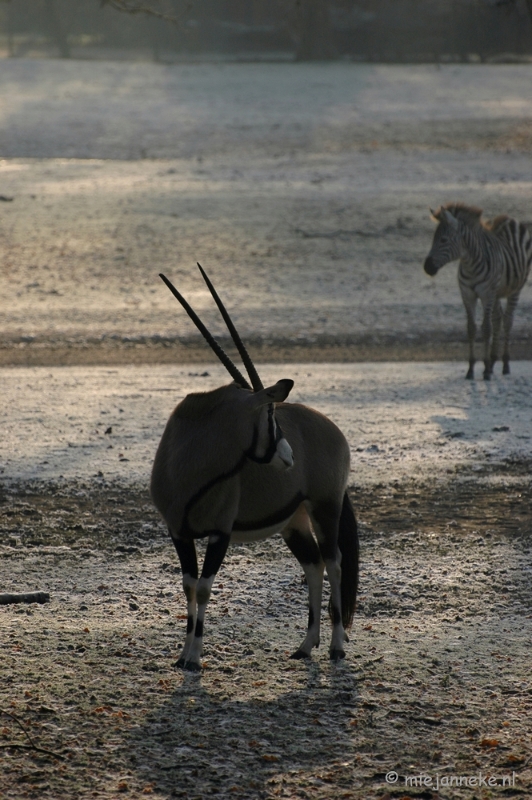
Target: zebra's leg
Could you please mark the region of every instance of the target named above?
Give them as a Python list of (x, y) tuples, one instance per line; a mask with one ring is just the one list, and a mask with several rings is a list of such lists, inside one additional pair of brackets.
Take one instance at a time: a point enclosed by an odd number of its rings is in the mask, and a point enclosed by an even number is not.
[(510, 335), (513, 323), (513, 318), (519, 297), (519, 293), (515, 293), (508, 297), (503, 317), (504, 336), (503, 359), (503, 375), (507, 375), (510, 374), (510, 367), (509, 344)]
[(485, 366), (483, 374), (484, 380), (491, 380), (491, 362), (490, 351), (493, 328), (492, 318), (494, 303), (494, 298), (490, 297), (488, 298), (481, 298), (484, 313), (482, 327), (482, 333), (484, 349), (484, 364)]
[(321, 605), (322, 596), (324, 564), (317, 544), (312, 534), (310, 520), (304, 505), (301, 505), (286, 527), (282, 532), (283, 539), (302, 567), (307, 581), (309, 596), (309, 612), (307, 633), (302, 643), (291, 656), (292, 659), (310, 658), (312, 649), (319, 646), (320, 640)]
[(201, 671), (200, 658), (202, 653), (205, 610), (210, 597), (212, 584), (226, 554), (230, 539), (230, 535), (219, 532), (209, 536), (201, 575), (197, 583), (196, 590), (197, 614), (193, 637), (183, 668), (190, 671)]
[(338, 534), (341, 511), (341, 506), (331, 502), (323, 502), (311, 508), (310, 515), (322, 558), (325, 564), (330, 585), (330, 593), (329, 610), (332, 626), (332, 635), (329, 653), (331, 660), (336, 661), (345, 657), (343, 646), (348, 639), (342, 621), (341, 590), (341, 555), (338, 546)]
[(476, 333), (476, 325), (475, 316), (477, 301), (477, 297), (474, 292), (461, 286), (461, 293), (467, 316), (467, 328), (469, 347), (469, 367), (466, 375), (466, 379), (472, 380), (474, 377), (475, 358), (474, 349)]
[(172, 537), (181, 564), (183, 579), (183, 588), (187, 602), (187, 623), (185, 644), (184, 645), (179, 658), (175, 665), (178, 667), (184, 667), (193, 643), (197, 612), (196, 591), (198, 579), (198, 568), (196, 550), (194, 540), (183, 540)]
[(502, 318), (502, 307), (500, 302), (497, 298), (494, 305), (492, 314), (493, 332), (491, 347), (490, 364), (490, 371), (493, 375), (493, 369), (498, 357), (500, 333)]

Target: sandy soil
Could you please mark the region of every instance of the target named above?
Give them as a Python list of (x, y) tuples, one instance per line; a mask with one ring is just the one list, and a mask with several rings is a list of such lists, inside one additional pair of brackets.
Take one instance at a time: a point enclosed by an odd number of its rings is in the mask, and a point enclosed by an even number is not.
[[(456, 198), (530, 220), (530, 67), (385, 67), (361, 65), (150, 65), (10, 61), (0, 70), (0, 332), (0, 562), (2, 591), (48, 591), (49, 604), (0, 606), (0, 798), (115, 799), (119, 797), (256, 798), (448, 799), (530, 796), (532, 783), (530, 647), (532, 643), (531, 361), (515, 361), (509, 378), (465, 382), (463, 313), (452, 267), (431, 282), (420, 268), (433, 232), (426, 208)], [(309, 664), (288, 660), (306, 625), (306, 591), (299, 568), (278, 537), (257, 545), (233, 547), (218, 577), (207, 621), (203, 674), (184, 675), (174, 669), (185, 623), (178, 562), (145, 489), (153, 455), (166, 418), (183, 393), (216, 386), (225, 380), (156, 276), (162, 270), (175, 279), (215, 332), (224, 332), (193, 266), (198, 259), (210, 270), (267, 378), (294, 377), (293, 399), (321, 409), (339, 424), (350, 442), (353, 469), (350, 491), (360, 524), (362, 551), (360, 600), (344, 663), (328, 663), (325, 602), (323, 644)], [(514, 354), (530, 359), (531, 288), (526, 286), (517, 316)]]

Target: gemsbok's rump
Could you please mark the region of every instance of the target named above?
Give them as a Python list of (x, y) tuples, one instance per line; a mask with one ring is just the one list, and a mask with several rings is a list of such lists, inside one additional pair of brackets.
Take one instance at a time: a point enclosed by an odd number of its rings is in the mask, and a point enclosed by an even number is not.
[[(285, 379), (265, 388), (230, 318), (207, 275), (199, 268), (222, 314), (249, 375), (251, 386), (173, 285), (161, 275), (233, 378), (233, 382), (210, 391), (186, 395), (170, 416), (157, 451), (151, 477), (151, 497), (166, 522), (180, 561), (187, 604), (187, 627), (185, 643), (176, 666), (199, 672), (202, 652), (205, 612), (214, 580), (230, 543), (259, 541), (279, 532), (305, 572), (309, 594), (309, 618), (306, 636), (291, 658), (309, 658), (313, 647), (319, 646), (323, 575), (326, 568), (330, 586), (329, 613), (333, 627), (329, 655), (334, 662), (344, 657), (344, 646), (355, 609), (358, 575), (359, 546), (356, 520), (346, 491), (350, 468), (349, 445), (340, 430), (324, 415), (303, 405), (285, 403), (294, 381)], [(201, 574), (198, 569), (195, 539), (208, 539)]]
[[(431, 213), (432, 217), (438, 224), (430, 251), (424, 263), (424, 271), (433, 277), (447, 263), (459, 259), (458, 282), (463, 302), (466, 310), (469, 345), (469, 368), (465, 378), (473, 379), (475, 362), (474, 345), (476, 330), (475, 313), (478, 298), (483, 306), (484, 380), (490, 380), (497, 359), (501, 325), (504, 329), (503, 374), (510, 374), (509, 340), (515, 310), (522, 289), (527, 279), (532, 262), (532, 238), (526, 226), (505, 215), (498, 216), (492, 222), (482, 221), (482, 209), (460, 203), (450, 203)], [(503, 313), (500, 299), (506, 297), (506, 305)]]

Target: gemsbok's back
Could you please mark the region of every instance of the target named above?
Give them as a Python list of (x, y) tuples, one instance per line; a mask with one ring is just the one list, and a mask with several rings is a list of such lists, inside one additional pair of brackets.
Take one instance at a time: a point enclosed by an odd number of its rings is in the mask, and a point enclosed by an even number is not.
[[(205, 612), (213, 582), (231, 542), (254, 542), (279, 532), (303, 568), (309, 588), (309, 618), (306, 636), (291, 658), (310, 658), (312, 648), (319, 645), (323, 573), (326, 568), (330, 584), (329, 612), (333, 626), (329, 657), (335, 661), (345, 656), (343, 647), (355, 608), (358, 577), (359, 546), (356, 520), (346, 491), (350, 466), (349, 446), (343, 434), (327, 417), (303, 405), (284, 403), (294, 383), (286, 378), (265, 389), (248, 354), (210, 280), (199, 268), (224, 318), (251, 380), (251, 386), (217, 343), (179, 292), (161, 275), (232, 376), (234, 382), (205, 393), (189, 394), (175, 409), (168, 422), (157, 451), (151, 477), (152, 499), (166, 522), (181, 563), (188, 615), (186, 639), (177, 666), (194, 671), (200, 670)], [(208, 538), (201, 575), (198, 570), (195, 539)]]

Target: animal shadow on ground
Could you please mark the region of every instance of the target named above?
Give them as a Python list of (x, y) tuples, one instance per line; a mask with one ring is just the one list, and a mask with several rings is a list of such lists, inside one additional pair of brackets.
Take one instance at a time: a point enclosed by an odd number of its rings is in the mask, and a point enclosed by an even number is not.
[(147, 784), (172, 797), (267, 797), (286, 780), (321, 784), (331, 782), (338, 788), (343, 783), (348, 789), (352, 781), (349, 761), (353, 759), (352, 721), (359, 699), (354, 669), (345, 661), (323, 668), (316, 661), (302, 662), (284, 667), (276, 660), (269, 681), (250, 681), (250, 667), (238, 666), (229, 677), (224, 669), (200, 676), (185, 673), (180, 687), (159, 707), (148, 714), (145, 724), (131, 732), (129, 761)]

